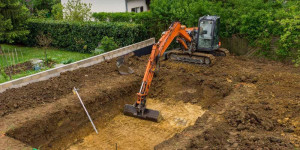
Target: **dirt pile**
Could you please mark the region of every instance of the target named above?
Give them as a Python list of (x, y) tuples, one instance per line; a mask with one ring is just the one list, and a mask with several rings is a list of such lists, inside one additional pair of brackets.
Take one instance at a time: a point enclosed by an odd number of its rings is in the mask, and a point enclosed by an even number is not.
[[(229, 57), (218, 62), (213, 66), (209, 68), (199, 67), (200, 70), (187, 64), (182, 64), (181, 67), (186, 68), (192, 68), (195, 72), (199, 72), (196, 77), (204, 79), (203, 84), (208, 79), (213, 86), (205, 85), (205, 88), (214, 87), (212, 91), (218, 93), (215, 97), (210, 97), (208, 101), (199, 94), (202, 99), (199, 99), (199, 104), (210, 108), (202, 117), (198, 119), (195, 125), (184, 130), (183, 132), (156, 146), (155, 149), (221, 149), (225, 148), (234, 149), (238, 148), (243, 149), (255, 149), (259, 148), (276, 149), (288, 149), (299, 148), (300, 140), (300, 136), (299, 132), (300, 126), (300, 102), (300, 75), (300, 70), (291, 66), (286, 66), (280, 63), (265, 61), (260, 61), (239, 57)], [(192, 78), (191, 82), (197, 83)], [(222, 84), (222, 88), (217, 86)], [(227, 93), (226, 89), (229, 89)], [(205, 89), (200, 90), (205, 91)]]
[[(109, 82), (100, 79), (105, 78), (110, 75), (118, 76), (117, 70), (116, 63), (115, 59), (105, 62), (92, 66), (62, 73), (59, 77), (55, 77), (48, 80), (30, 84), (25, 86), (21, 88), (14, 89), (10, 89), (2, 93), (0, 97), (0, 117), (18, 111), (36, 107), (43, 104), (50, 103), (54, 102), (67, 95), (72, 93), (72, 89), (76, 86), (77, 88), (88, 87), (96, 83)], [(138, 69), (143, 67), (146, 62), (146, 59), (135, 57), (129, 60), (132, 67), (138, 71), (131, 77), (140, 77), (143, 69)]]

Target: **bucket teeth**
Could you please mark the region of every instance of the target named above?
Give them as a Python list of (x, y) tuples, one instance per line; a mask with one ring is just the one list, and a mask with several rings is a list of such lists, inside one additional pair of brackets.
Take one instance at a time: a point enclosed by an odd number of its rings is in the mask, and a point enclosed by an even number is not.
[(162, 118), (161, 115), (159, 111), (149, 109), (145, 109), (143, 113), (142, 112), (138, 112), (136, 108), (132, 105), (126, 104), (124, 108), (124, 115), (125, 115), (138, 118), (146, 120), (148, 120), (156, 122), (160, 122)]

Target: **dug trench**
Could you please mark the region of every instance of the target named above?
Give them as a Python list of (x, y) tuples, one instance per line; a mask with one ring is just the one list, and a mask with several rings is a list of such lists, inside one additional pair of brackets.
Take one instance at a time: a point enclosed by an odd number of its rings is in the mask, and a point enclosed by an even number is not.
[[(160, 110), (164, 118), (161, 123), (156, 123), (123, 116), (122, 109), (125, 104), (133, 104), (136, 99), (136, 93), (139, 89), (144, 70), (146, 64), (147, 56), (141, 58), (137, 57), (130, 58), (129, 62), (130, 66), (134, 69), (135, 73), (130, 75), (119, 75), (114, 60), (90, 67), (64, 73), (59, 77), (52, 78), (49, 80), (31, 84), (19, 89), (12, 89), (2, 93), (1, 98), (2, 103), (6, 109), (2, 109), (2, 122), (1, 127), (5, 132), (6, 137), (11, 137), (24, 143), (32, 147), (46, 149), (80, 149), (85, 148), (96, 149), (100, 148), (107, 149), (114, 148), (116, 143), (121, 148), (131, 148), (132, 146), (138, 149), (150, 149), (187, 127), (194, 124), (197, 118), (202, 115), (205, 111), (199, 103), (204, 98), (208, 100), (213, 97), (215, 100), (223, 98), (231, 89), (220, 84), (209, 87), (197, 78), (193, 78), (191, 74), (186, 76), (183, 71), (176, 75), (177, 70), (167, 67), (169, 62), (163, 62), (162, 71), (158, 77), (154, 79), (151, 95), (149, 95), (148, 106), (149, 108)], [(80, 94), (99, 131), (99, 135), (93, 134), (93, 129), (76, 96), (72, 94), (72, 87), (80, 87)], [(131, 145), (137, 139), (144, 139), (137, 145)]]
[[(13, 140), (4, 140), (10, 138), (14, 138), (32, 147), (46, 149), (111, 149), (117, 147), (121, 149), (179, 149), (240, 148), (245, 149), (263, 147), (271, 148), (275, 146), (284, 149), (299, 147), (299, 105), (300, 71), (296, 68), (279, 63), (262, 60), (251, 60), (247, 58), (230, 56), (225, 58), (219, 58), (215, 65), (210, 67), (167, 61), (162, 61), (159, 74), (154, 78), (147, 103), (149, 108), (160, 110), (164, 118), (161, 123), (156, 123), (125, 116), (121, 113), (125, 103), (133, 104), (136, 99), (136, 93), (139, 89), (148, 56), (142, 57), (131, 57), (128, 62), (135, 72), (130, 75), (119, 75), (114, 60), (89, 67), (65, 73), (58, 77), (45, 81), (29, 85), (22, 88), (9, 90), (1, 94), (1, 107), (0, 129), (5, 132), (5, 137), (0, 138), (0, 144), (16, 148), (25, 146)], [(77, 98), (71, 91), (74, 86), (80, 88), (79, 92), (98, 129), (99, 134), (95, 134), (92, 127)]]

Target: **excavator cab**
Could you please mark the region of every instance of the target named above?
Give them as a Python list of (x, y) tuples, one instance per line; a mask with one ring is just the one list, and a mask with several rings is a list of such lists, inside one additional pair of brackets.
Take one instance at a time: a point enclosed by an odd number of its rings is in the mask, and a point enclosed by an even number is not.
[(219, 42), (219, 38), (218, 34), (219, 31), (220, 17), (216, 16), (204, 16), (199, 19), (198, 29), (197, 44), (197, 51), (212, 51), (217, 49), (220, 47)]

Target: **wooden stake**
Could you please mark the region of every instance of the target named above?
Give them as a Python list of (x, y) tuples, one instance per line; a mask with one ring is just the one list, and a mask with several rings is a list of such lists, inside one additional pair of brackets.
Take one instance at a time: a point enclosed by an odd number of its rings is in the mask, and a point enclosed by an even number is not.
[(13, 67), (15, 65), (15, 61), (14, 52), (12, 49), (12, 53), (13, 63), (12, 61)]
[(22, 57), (22, 61), (24, 61), (24, 59), (22, 51), (20, 49)]
[(16, 48), (15, 49), (16, 55), (17, 65), (19, 63), (18, 54)]
[(6, 64), (9, 71), (9, 76), (11, 81), (12, 77), (12, 75), (10, 74), (12, 74), (10, 69), (9, 66), (9, 65), (6, 54), (5, 55), (5, 50), (3, 48), (3, 52), (5, 57)]

